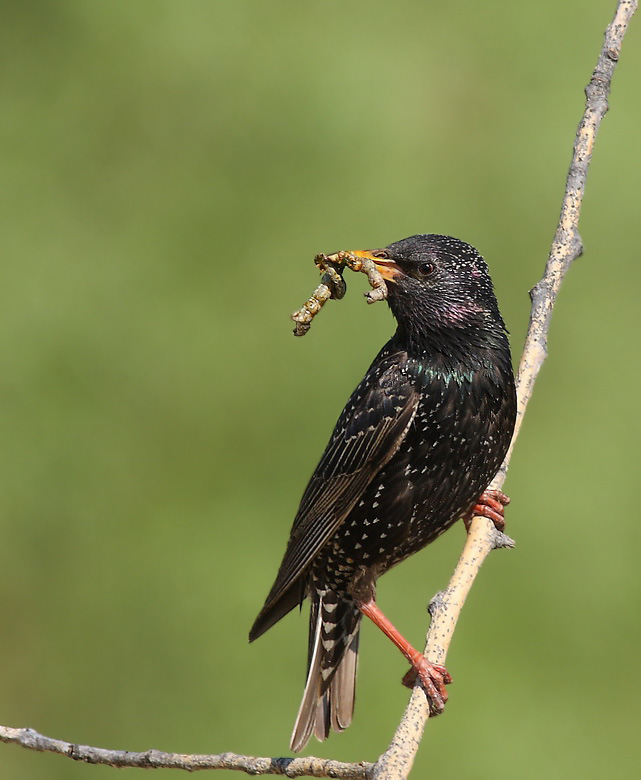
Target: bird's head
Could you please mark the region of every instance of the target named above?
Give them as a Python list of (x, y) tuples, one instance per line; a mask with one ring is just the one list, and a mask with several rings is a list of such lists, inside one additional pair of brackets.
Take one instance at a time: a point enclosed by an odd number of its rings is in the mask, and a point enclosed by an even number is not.
[(425, 234), (412, 236), (379, 249), (353, 252), (356, 256), (372, 259), (388, 285), (388, 302), (400, 328), (414, 341), (427, 339), (431, 342), (450, 333), (452, 338), (456, 332), (464, 331), (481, 335), (484, 330), (505, 333), (505, 327), (500, 315), (487, 265), (484, 259), (474, 247), (460, 240), (442, 235)]

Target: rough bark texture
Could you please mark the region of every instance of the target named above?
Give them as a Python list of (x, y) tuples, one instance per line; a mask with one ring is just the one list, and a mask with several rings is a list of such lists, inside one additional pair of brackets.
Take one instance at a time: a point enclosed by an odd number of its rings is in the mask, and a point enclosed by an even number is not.
[(74, 744), (44, 736), (29, 728), (15, 728), (0, 726), (0, 741), (17, 744), (36, 751), (56, 753), (81, 762), (106, 765), (118, 768), (126, 767), (148, 769), (177, 769), (187, 771), (223, 769), (241, 771), (251, 775), (263, 775), (268, 774), (292, 777), (308, 776), (315, 777), (342, 778), (346, 780), (366, 780), (373, 764), (361, 763), (347, 763), (311, 757), (293, 758), (277, 758), (242, 756), (232, 753), (225, 753), (213, 755), (191, 755), (170, 753), (154, 750), (139, 752), (106, 749)]

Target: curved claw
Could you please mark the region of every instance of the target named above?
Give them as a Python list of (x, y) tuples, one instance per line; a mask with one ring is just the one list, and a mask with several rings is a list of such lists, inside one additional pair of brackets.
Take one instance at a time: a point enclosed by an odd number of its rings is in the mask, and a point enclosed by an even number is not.
[(429, 662), (423, 655), (420, 658), (415, 659), (414, 664), (403, 678), (403, 683), (406, 687), (413, 688), (418, 677), (421, 682), (429, 702), (431, 715), (434, 716), (442, 713), (449, 696), (444, 686), (452, 682), (452, 678), (444, 666)]
[(464, 518), (464, 522), (468, 531), (471, 520), (474, 516), (482, 516), (491, 520), (498, 531), (503, 532), (505, 527), (504, 507), (510, 503), (509, 496), (498, 490), (487, 490), (482, 493), (477, 502), (469, 511)]

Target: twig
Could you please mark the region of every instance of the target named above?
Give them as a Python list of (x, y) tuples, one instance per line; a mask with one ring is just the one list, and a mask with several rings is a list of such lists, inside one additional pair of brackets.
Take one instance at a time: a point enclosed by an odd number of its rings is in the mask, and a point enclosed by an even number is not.
[(169, 753), (153, 750), (138, 752), (105, 749), (74, 744), (44, 736), (29, 728), (15, 728), (0, 726), (0, 741), (19, 745), (37, 751), (56, 753), (81, 762), (106, 765), (116, 768), (175, 769), (187, 771), (223, 769), (241, 771), (251, 775), (263, 775), (268, 774), (295, 777), (305, 776), (351, 780), (367, 780), (371, 771), (372, 763), (347, 763), (313, 757), (291, 758), (272, 758), (243, 756), (232, 753), (213, 755), (193, 755)]
[[(587, 173), (597, 132), (608, 107), (607, 102), (612, 76), (629, 22), (638, 5), (637, 0), (619, 0), (614, 20), (606, 31), (604, 44), (591, 80), (586, 89), (586, 108), (578, 129), (559, 222), (543, 277), (531, 292), (532, 308), (528, 333), (517, 377), (517, 388), (519, 403), (517, 423), (510, 451), (490, 487), (497, 489), (503, 485), (512, 450), (536, 378), (547, 353), (547, 337), (552, 311), (561, 282), (572, 261), (582, 254), (582, 246), (578, 226)], [(389, 748), (376, 763), (345, 763), (317, 758), (259, 758), (226, 753), (215, 755), (182, 755), (151, 750), (141, 753), (109, 750), (73, 744), (43, 736), (32, 730), (0, 726), (0, 741), (17, 744), (33, 750), (57, 753), (79, 761), (118, 767), (163, 768), (191, 771), (202, 769), (231, 769), (255, 775), (262, 774), (342, 778), (364, 780), (399, 780), (409, 775), (429, 714), (427, 700), (421, 688), (416, 686), (406, 711)], [(464, 549), (447, 589), (433, 599), (430, 605), (431, 620), (425, 653), (434, 663), (444, 662), (461, 609), (483, 562), (493, 548), (511, 545), (511, 540), (496, 531), (490, 521), (476, 516), (472, 522)], [(368, 302), (381, 298), (375, 288), (368, 296)]]
[[(614, 18), (606, 31), (603, 46), (591, 79), (586, 88), (586, 107), (575, 137), (574, 149), (558, 224), (543, 277), (530, 292), (532, 307), (528, 332), (517, 375), (518, 412), (516, 427), (509, 452), (490, 488), (499, 489), (504, 483), (509, 463), (525, 410), (532, 394), (534, 383), (547, 354), (547, 338), (552, 312), (561, 283), (572, 262), (581, 255), (583, 249), (578, 226), (586, 179), (595, 140), (600, 124), (608, 108), (607, 97), (625, 33), (638, 4), (637, 0), (619, 0)], [(472, 585), (487, 555), (498, 546), (507, 546), (488, 519), (474, 517), (460, 560), (446, 590), (435, 598), (430, 605), (431, 621), (426, 640), (425, 654), (432, 662), (443, 664), (461, 611)], [(414, 761), (430, 711), (424, 692), (417, 686), (414, 690), (407, 709), (388, 749), (378, 760), (372, 773), (375, 780), (399, 780), (408, 776)]]

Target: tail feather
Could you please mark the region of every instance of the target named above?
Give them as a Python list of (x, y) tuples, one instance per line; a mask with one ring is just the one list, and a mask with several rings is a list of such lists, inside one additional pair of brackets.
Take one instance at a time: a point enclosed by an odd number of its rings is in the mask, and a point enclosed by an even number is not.
[(296, 753), (303, 748), (313, 733), (321, 742), (329, 735), (330, 729), (341, 731), (350, 725), (354, 707), (358, 647), (361, 615), (351, 599), (342, 597), (331, 591), (318, 591), (313, 596), (310, 617), (310, 637), (307, 682), (291, 739), (291, 749)]
[(331, 685), (332, 690), (330, 714), (331, 718), (331, 726), (334, 731), (341, 731), (347, 728), (351, 723), (354, 709), (356, 676), (360, 630), (358, 628), (345, 652), (344, 656), (337, 669)]

